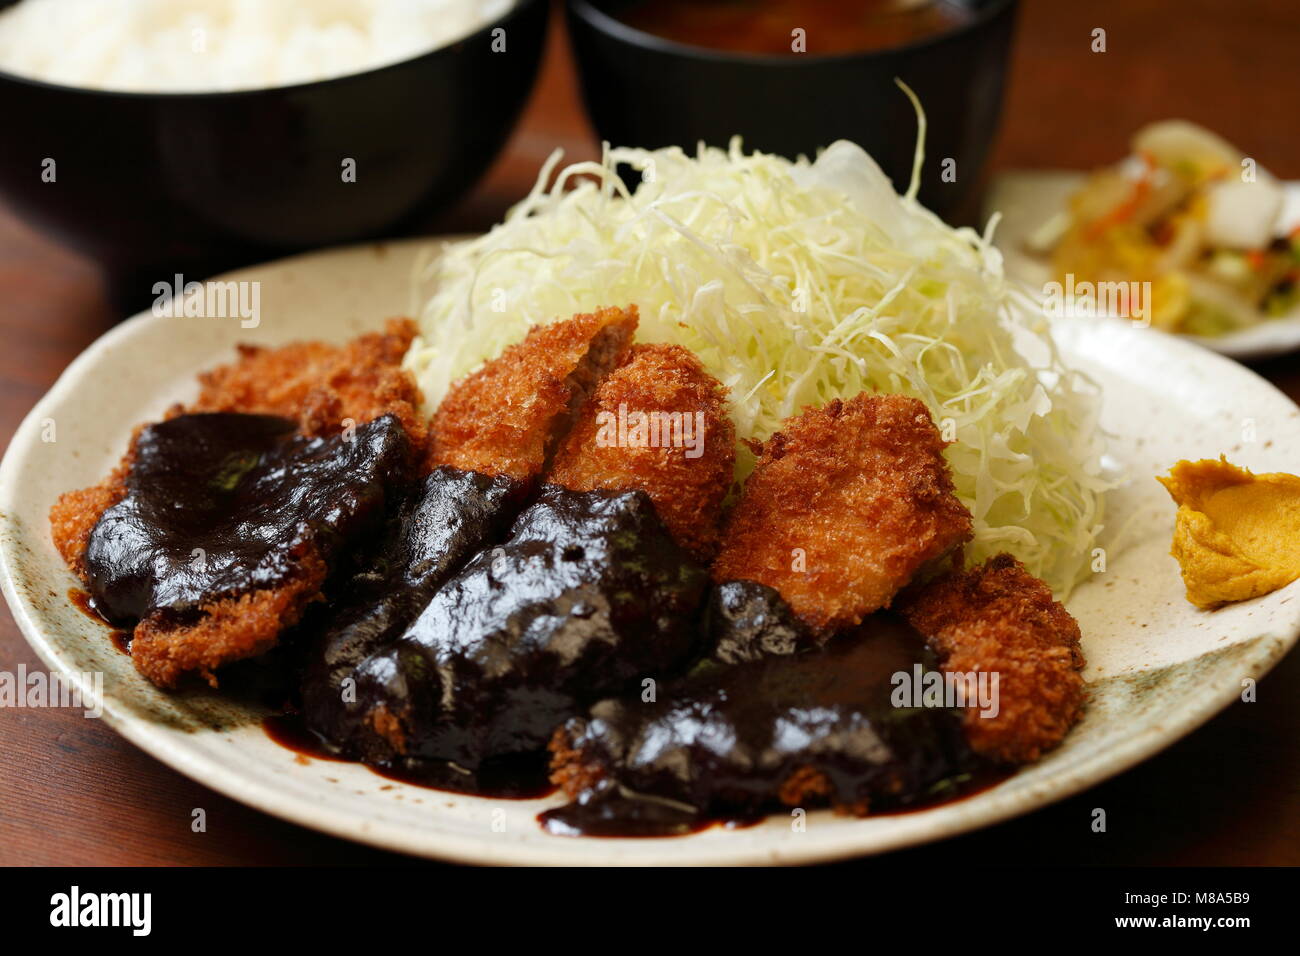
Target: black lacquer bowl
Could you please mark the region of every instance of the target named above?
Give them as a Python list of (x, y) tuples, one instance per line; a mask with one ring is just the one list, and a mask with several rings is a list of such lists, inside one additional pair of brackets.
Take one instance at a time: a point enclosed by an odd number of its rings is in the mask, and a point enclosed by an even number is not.
[[(859, 143), (876, 159), (901, 192), (910, 182), (916, 133), (913, 107), (894, 82), (899, 77), (919, 95), (929, 126), (920, 199), (944, 216), (962, 209), (975, 187), (997, 127), (1017, 0), (964, 0), (975, 12), (969, 21), (948, 32), (904, 46), (849, 54), (754, 55), (714, 50), (671, 41), (631, 27), (615, 19), (628, 0), (569, 0), (568, 19), (586, 103), (600, 137), (616, 145), (656, 148), (675, 144), (692, 151), (699, 141), (724, 147), (734, 133), (744, 137), (744, 147), (788, 156), (813, 155), (839, 138)], [(942, 159), (954, 159), (952, 182), (944, 180)]]
[[(102, 262), (117, 280), (170, 281), (174, 272), (209, 274), (213, 270), (306, 248), (395, 233), (453, 201), (482, 174), (508, 137), (534, 81), (545, 34), (548, 5), (544, 0), (520, 0), (504, 16), (460, 40), (408, 60), (356, 74), (290, 86), (220, 93), (142, 93), (101, 91), (48, 84), (0, 72), (0, 114), (5, 126), (0, 154), (0, 196), (31, 223)], [(355, 182), (344, 181), (344, 162), (355, 160)], [(138, 298), (149, 295), (146, 285), (125, 294)]]

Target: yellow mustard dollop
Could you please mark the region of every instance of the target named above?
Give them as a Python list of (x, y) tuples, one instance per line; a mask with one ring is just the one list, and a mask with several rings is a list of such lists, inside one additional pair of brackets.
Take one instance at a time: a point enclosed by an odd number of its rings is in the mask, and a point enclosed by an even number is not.
[(1253, 474), (1222, 459), (1178, 462), (1167, 477), (1157, 476), (1178, 506), (1171, 553), (1181, 566), (1188, 601), (1206, 609), (1267, 594), (1300, 578), (1300, 477), (1284, 473)]

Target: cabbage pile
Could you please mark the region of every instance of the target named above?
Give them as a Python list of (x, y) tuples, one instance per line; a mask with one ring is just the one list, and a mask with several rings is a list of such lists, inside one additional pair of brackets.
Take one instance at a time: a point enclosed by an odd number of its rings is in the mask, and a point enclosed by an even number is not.
[[(907, 195), (900, 196), (872, 158), (852, 142), (837, 141), (812, 162), (745, 152), (735, 139), (727, 150), (605, 148), (603, 161), (571, 164), (556, 175), (560, 154), (547, 160), (531, 193), (486, 235), (449, 248), (421, 271), (419, 288), (431, 290), (419, 313), (421, 334), (405, 358), (432, 408), (454, 381), (523, 336), (529, 327), (606, 305), (637, 304), (642, 315), (638, 340), (686, 345), (729, 389), (739, 437), (765, 438), (800, 408), (872, 389), (906, 394), (924, 401), (951, 445), (947, 451), (959, 496), (975, 518), (972, 560), (1009, 550), (1063, 596), (1088, 572), (1108, 482), (1102, 473), (1097, 388), (1063, 365), (1040, 317), (1003, 277), (1001, 258), (984, 234), (950, 227), (915, 201), (917, 174)], [(640, 186), (631, 194), (618, 174), (620, 166), (640, 172)], [(737, 477), (752, 469), (753, 457), (742, 451)]]

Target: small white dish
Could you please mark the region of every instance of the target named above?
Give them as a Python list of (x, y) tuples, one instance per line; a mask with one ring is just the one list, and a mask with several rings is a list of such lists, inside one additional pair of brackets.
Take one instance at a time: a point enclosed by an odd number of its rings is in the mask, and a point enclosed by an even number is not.
[[(1054, 278), (1047, 262), (1029, 252), (1026, 242), (1033, 233), (1066, 207), (1068, 199), (1084, 181), (1085, 174), (1072, 171), (1016, 171), (1002, 174), (992, 182), (985, 205), (985, 218), (999, 212), (1002, 218), (995, 231), (994, 243), (1002, 253), (1007, 275), (1027, 286), (1032, 294), (1041, 294), (1043, 286)], [(1245, 361), (1261, 360), (1300, 349), (1300, 311), (1290, 315), (1266, 320), (1237, 332), (1215, 337), (1184, 335), (1179, 337), (1233, 358)], [(1286, 201), (1282, 215), (1281, 230), (1285, 232), (1300, 224), (1300, 183), (1285, 183)], [(1101, 321), (1127, 321), (1122, 319), (1102, 319)]]

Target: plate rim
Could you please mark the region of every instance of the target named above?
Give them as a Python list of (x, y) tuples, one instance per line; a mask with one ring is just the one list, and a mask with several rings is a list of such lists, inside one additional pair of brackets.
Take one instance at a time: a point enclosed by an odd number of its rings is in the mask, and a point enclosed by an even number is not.
[[(1218, 692), (1201, 695), (1194, 705), (1181, 707), (1172, 719), (1144, 725), (1113, 747), (1082, 759), (1073, 771), (1044, 779), (1030, 802), (1017, 797), (992, 802), (979, 816), (954, 817), (919, 834), (915, 826), (901, 825), (895, 833), (855, 839), (849, 819), (834, 845), (803, 841), (779, 847), (693, 844), (690, 853), (677, 851), (689, 837), (654, 840), (554, 837), (554, 842), (495, 841), (490, 837), (470, 837), (450, 831), (417, 833), (417, 846), (411, 846), (409, 829), (377, 818), (365, 820), (356, 814), (324, 806), (251, 777), (242, 777), (158, 730), (149, 718), (119, 710), (112, 700), (103, 701), (103, 719), (116, 732), (154, 758), (209, 789), (282, 820), (348, 840), (408, 855), (473, 864), (568, 865), (798, 864), (876, 855), (981, 829), (1055, 803), (1116, 776), (1185, 737), (1237, 699), (1239, 689), (1225, 685)], [(163, 319), (146, 310), (111, 327), (81, 352), (64, 370), (18, 425), (0, 463), (0, 524), (10, 526), (16, 474), (35, 448), (44, 411), (75, 389), (77, 381), (106, 352)], [(43, 664), (81, 687), (80, 675), (66, 666), (36, 620), (33, 603), (16, 588), (18, 534), (0, 534), (0, 586), (18, 628)], [(1283, 633), (1266, 633), (1238, 641), (1235, 646), (1254, 645), (1242, 659), (1260, 679), (1300, 640), (1300, 600)], [(211, 278), (217, 280), (312, 259), (354, 255), (397, 246), (427, 246), (464, 237), (434, 236), (339, 246), (252, 265)], [(1222, 371), (1254, 380), (1294, 407), (1288, 396), (1250, 368), (1177, 337), (1163, 334), (1164, 346), (1198, 362), (1219, 366)], [(652, 846), (660, 852), (636, 853), (624, 859), (601, 859), (591, 846), (608, 845)], [(948, 804), (893, 819), (920, 821)], [(1131, 330), (1123, 334), (1149, 335), (1151, 330)], [(986, 794), (996, 799), (997, 787)]]

